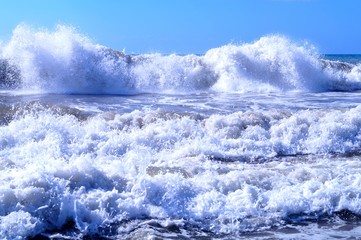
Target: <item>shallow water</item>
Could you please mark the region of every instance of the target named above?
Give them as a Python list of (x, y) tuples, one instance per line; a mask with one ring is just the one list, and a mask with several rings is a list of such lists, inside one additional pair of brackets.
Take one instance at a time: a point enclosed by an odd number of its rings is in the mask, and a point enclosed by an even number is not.
[[(272, 94), (249, 95), (231, 94), (198, 94), (185, 96), (157, 94), (144, 94), (131, 96), (101, 95), (15, 95), (8, 93), (2, 93), (1, 153), (2, 227), (3, 235), (12, 238), (19, 231), (9, 232), (21, 220), (23, 224), (23, 236), (42, 234), (46, 236), (93, 236), (135, 238), (142, 236), (153, 236), (175, 238), (249, 238), (266, 239), (274, 237), (307, 238), (356, 236), (360, 233), (358, 228), (360, 203), (361, 165), (359, 153), (361, 116), (358, 101), (360, 93), (354, 92), (290, 94), (283, 96)], [(340, 217), (345, 210), (349, 217)]]
[(304, 239), (321, 239), (356, 238), (360, 236), (361, 206), (361, 87), (359, 56), (320, 56), (305, 45), (294, 43), (281, 36), (267, 36), (254, 43), (239, 45), (229, 45), (210, 50), (204, 55), (173, 55), (147, 54), (131, 56), (95, 44), (72, 29), (62, 26), (55, 32), (36, 31), (20, 25), (14, 32), (14, 38), (1, 47), (0, 136), (0, 237), (5, 239), (42, 238), (71, 238), (138, 239), (142, 238), (197, 239), (271, 239), (275, 238)]

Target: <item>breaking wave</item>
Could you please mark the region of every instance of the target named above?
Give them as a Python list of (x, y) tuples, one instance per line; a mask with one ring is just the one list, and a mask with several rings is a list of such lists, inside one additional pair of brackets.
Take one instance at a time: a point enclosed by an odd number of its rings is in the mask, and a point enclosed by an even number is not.
[(349, 91), (361, 89), (361, 64), (341, 62), (322, 59), (314, 47), (306, 43), (296, 43), (283, 36), (277, 35), (271, 35), (263, 37), (255, 42), (236, 45), (231, 44), (209, 50), (202, 56), (192, 54), (188, 55), (175, 55), (149, 54), (129, 55), (94, 43), (71, 27), (59, 25), (55, 31), (35, 30), (26, 25), (22, 24), (15, 29), (9, 42), (0, 47), (0, 83), (1, 89), (7, 90), (11, 89), (44, 93), (114, 94), (153, 93), (159, 93), (220, 92), (278, 92), (293, 91), (312, 92), (335, 91)]
[[(4, 182), (0, 189), (0, 234), (2, 238), (12, 239), (43, 234), (52, 238), (62, 237), (54, 233), (72, 234), (127, 235), (148, 225), (180, 234), (181, 229), (201, 229), (209, 233), (220, 234), (254, 231), (258, 229), (275, 227), (294, 218), (316, 218), (345, 212), (349, 215), (360, 216), (361, 192), (360, 159), (326, 158), (319, 154), (357, 154), (361, 145), (361, 106), (346, 111), (334, 110), (328, 112), (320, 110), (304, 111), (293, 113), (278, 110), (263, 112), (237, 112), (226, 115), (198, 116), (159, 111), (135, 111), (125, 114), (107, 112), (85, 118), (73, 109), (47, 105), (30, 104), (18, 110), (12, 121), (0, 127), (0, 170), (4, 173), (0, 177), (0, 182)], [(297, 161), (258, 161), (259, 156), (270, 159), (303, 154), (317, 154)], [(244, 164), (244, 160), (253, 160), (258, 164)]]

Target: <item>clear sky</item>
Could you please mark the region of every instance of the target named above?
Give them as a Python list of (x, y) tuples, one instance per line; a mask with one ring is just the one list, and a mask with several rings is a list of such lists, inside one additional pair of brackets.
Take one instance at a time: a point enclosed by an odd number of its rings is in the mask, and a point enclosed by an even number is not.
[(282, 34), (296, 41), (307, 40), (312, 43), (323, 53), (361, 53), (361, 0), (0, 0), (0, 40), (7, 41), (10, 37), (13, 30), (19, 23), (26, 23), (35, 27), (43, 27), (53, 30), (56, 24), (72, 25), (91, 38), (97, 43), (119, 50), (125, 49), (127, 53), (147, 53), (152, 52), (185, 54), (190, 53), (203, 53), (209, 49), (232, 43), (252, 42), (267, 34)]

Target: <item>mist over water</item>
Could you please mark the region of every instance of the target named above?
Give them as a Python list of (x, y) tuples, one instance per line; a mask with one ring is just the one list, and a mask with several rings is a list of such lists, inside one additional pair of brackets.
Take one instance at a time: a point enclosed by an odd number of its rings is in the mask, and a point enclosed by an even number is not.
[(55, 31), (35, 30), (24, 24), (15, 29), (11, 39), (0, 48), (0, 239), (45, 238), (79, 238), (140, 239), (148, 237), (177, 239), (198, 238), (245, 238), (265, 239), (274, 238), (340, 238), (360, 236), (361, 206), (360, 150), (361, 146), (361, 68), (359, 56), (323, 56), (309, 43), (298, 43), (279, 35), (265, 36), (253, 43), (231, 44), (212, 49), (201, 55), (126, 54), (95, 43), (72, 28), (59, 25)]

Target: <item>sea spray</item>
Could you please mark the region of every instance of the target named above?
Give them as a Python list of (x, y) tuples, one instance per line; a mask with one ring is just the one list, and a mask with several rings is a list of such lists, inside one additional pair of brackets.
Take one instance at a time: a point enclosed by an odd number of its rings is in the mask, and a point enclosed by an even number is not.
[(295, 42), (279, 35), (268, 35), (252, 43), (224, 46), (210, 50), (203, 55), (150, 54), (128, 55), (94, 43), (71, 27), (59, 26), (55, 31), (35, 30), (23, 24), (15, 30), (11, 41), (2, 45), (0, 71), (1, 86), (0, 95), (0, 239), (48, 238), (125, 238), (129, 239), (152, 238), (304, 238), (308, 236), (321, 239), (360, 237), (361, 201), (360, 153), (361, 143), (361, 98), (359, 90), (360, 56), (354, 56), (352, 61), (340, 61), (348, 58), (320, 56), (316, 50), (307, 44)]
[(341, 64), (335, 64), (321, 59), (319, 54), (312, 45), (305, 43), (296, 43), (281, 35), (271, 35), (263, 37), (256, 42), (237, 45), (231, 44), (209, 50), (203, 56), (193, 55), (173, 55), (150, 54), (128, 55), (94, 43), (88, 38), (77, 32), (74, 28), (60, 25), (52, 32), (45, 30), (35, 30), (24, 24), (18, 26), (14, 31), (11, 40), (2, 46), (1, 56), (2, 66), (0, 70), (1, 80), (3, 88), (15, 86), (19, 89), (45, 93), (120, 94), (153, 93), (226, 92), (286, 92), (290, 91), (313, 92), (319, 92), (333, 90), (340, 90), (344, 91), (360, 89), (360, 66), (350, 63), (346, 69)]
[[(129, 228), (135, 230), (131, 226), (132, 220), (141, 219), (173, 219), (176, 226), (182, 227), (181, 218), (196, 227), (216, 234), (254, 231), (260, 228), (277, 226), (294, 214), (303, 215), (312, 214), (316, 216), (347, 209), (359, 215), (361, 201), (358, 192), (361, 181), (358, 172), (361, 167), (356, 158), (360, 144), (360, 106), (345, 112), (303, 111), (296, 114), (273, 111), (265, 112), (238, 112), (228, 115), (213, 115), (208, 118), (191, 117), (186, 115), (149, 111), (136, 111), (126, 114), (101, 114), (85, 119), (55, 111), (47, 106), (34, 106), (37, 110), (18, 115), (10, 124), (0, 127), (2, 168), (0, 197), (2, 226), (1, 233), (3, 237), (35, 235), (42, 232), (78, 231), (84, 234), (110, 234), (113, 227), (121, 234), (129, 234), (117, 226), (129, 223)], [(329, 160), (320, 154), (344, 154), (355, 155), (355, 159), (336, 158)], [(5, 231), (20, 218), (24, 232)], [(295, 156), (310, 155), (311, 157), (301, 157), (293, 163)]]

